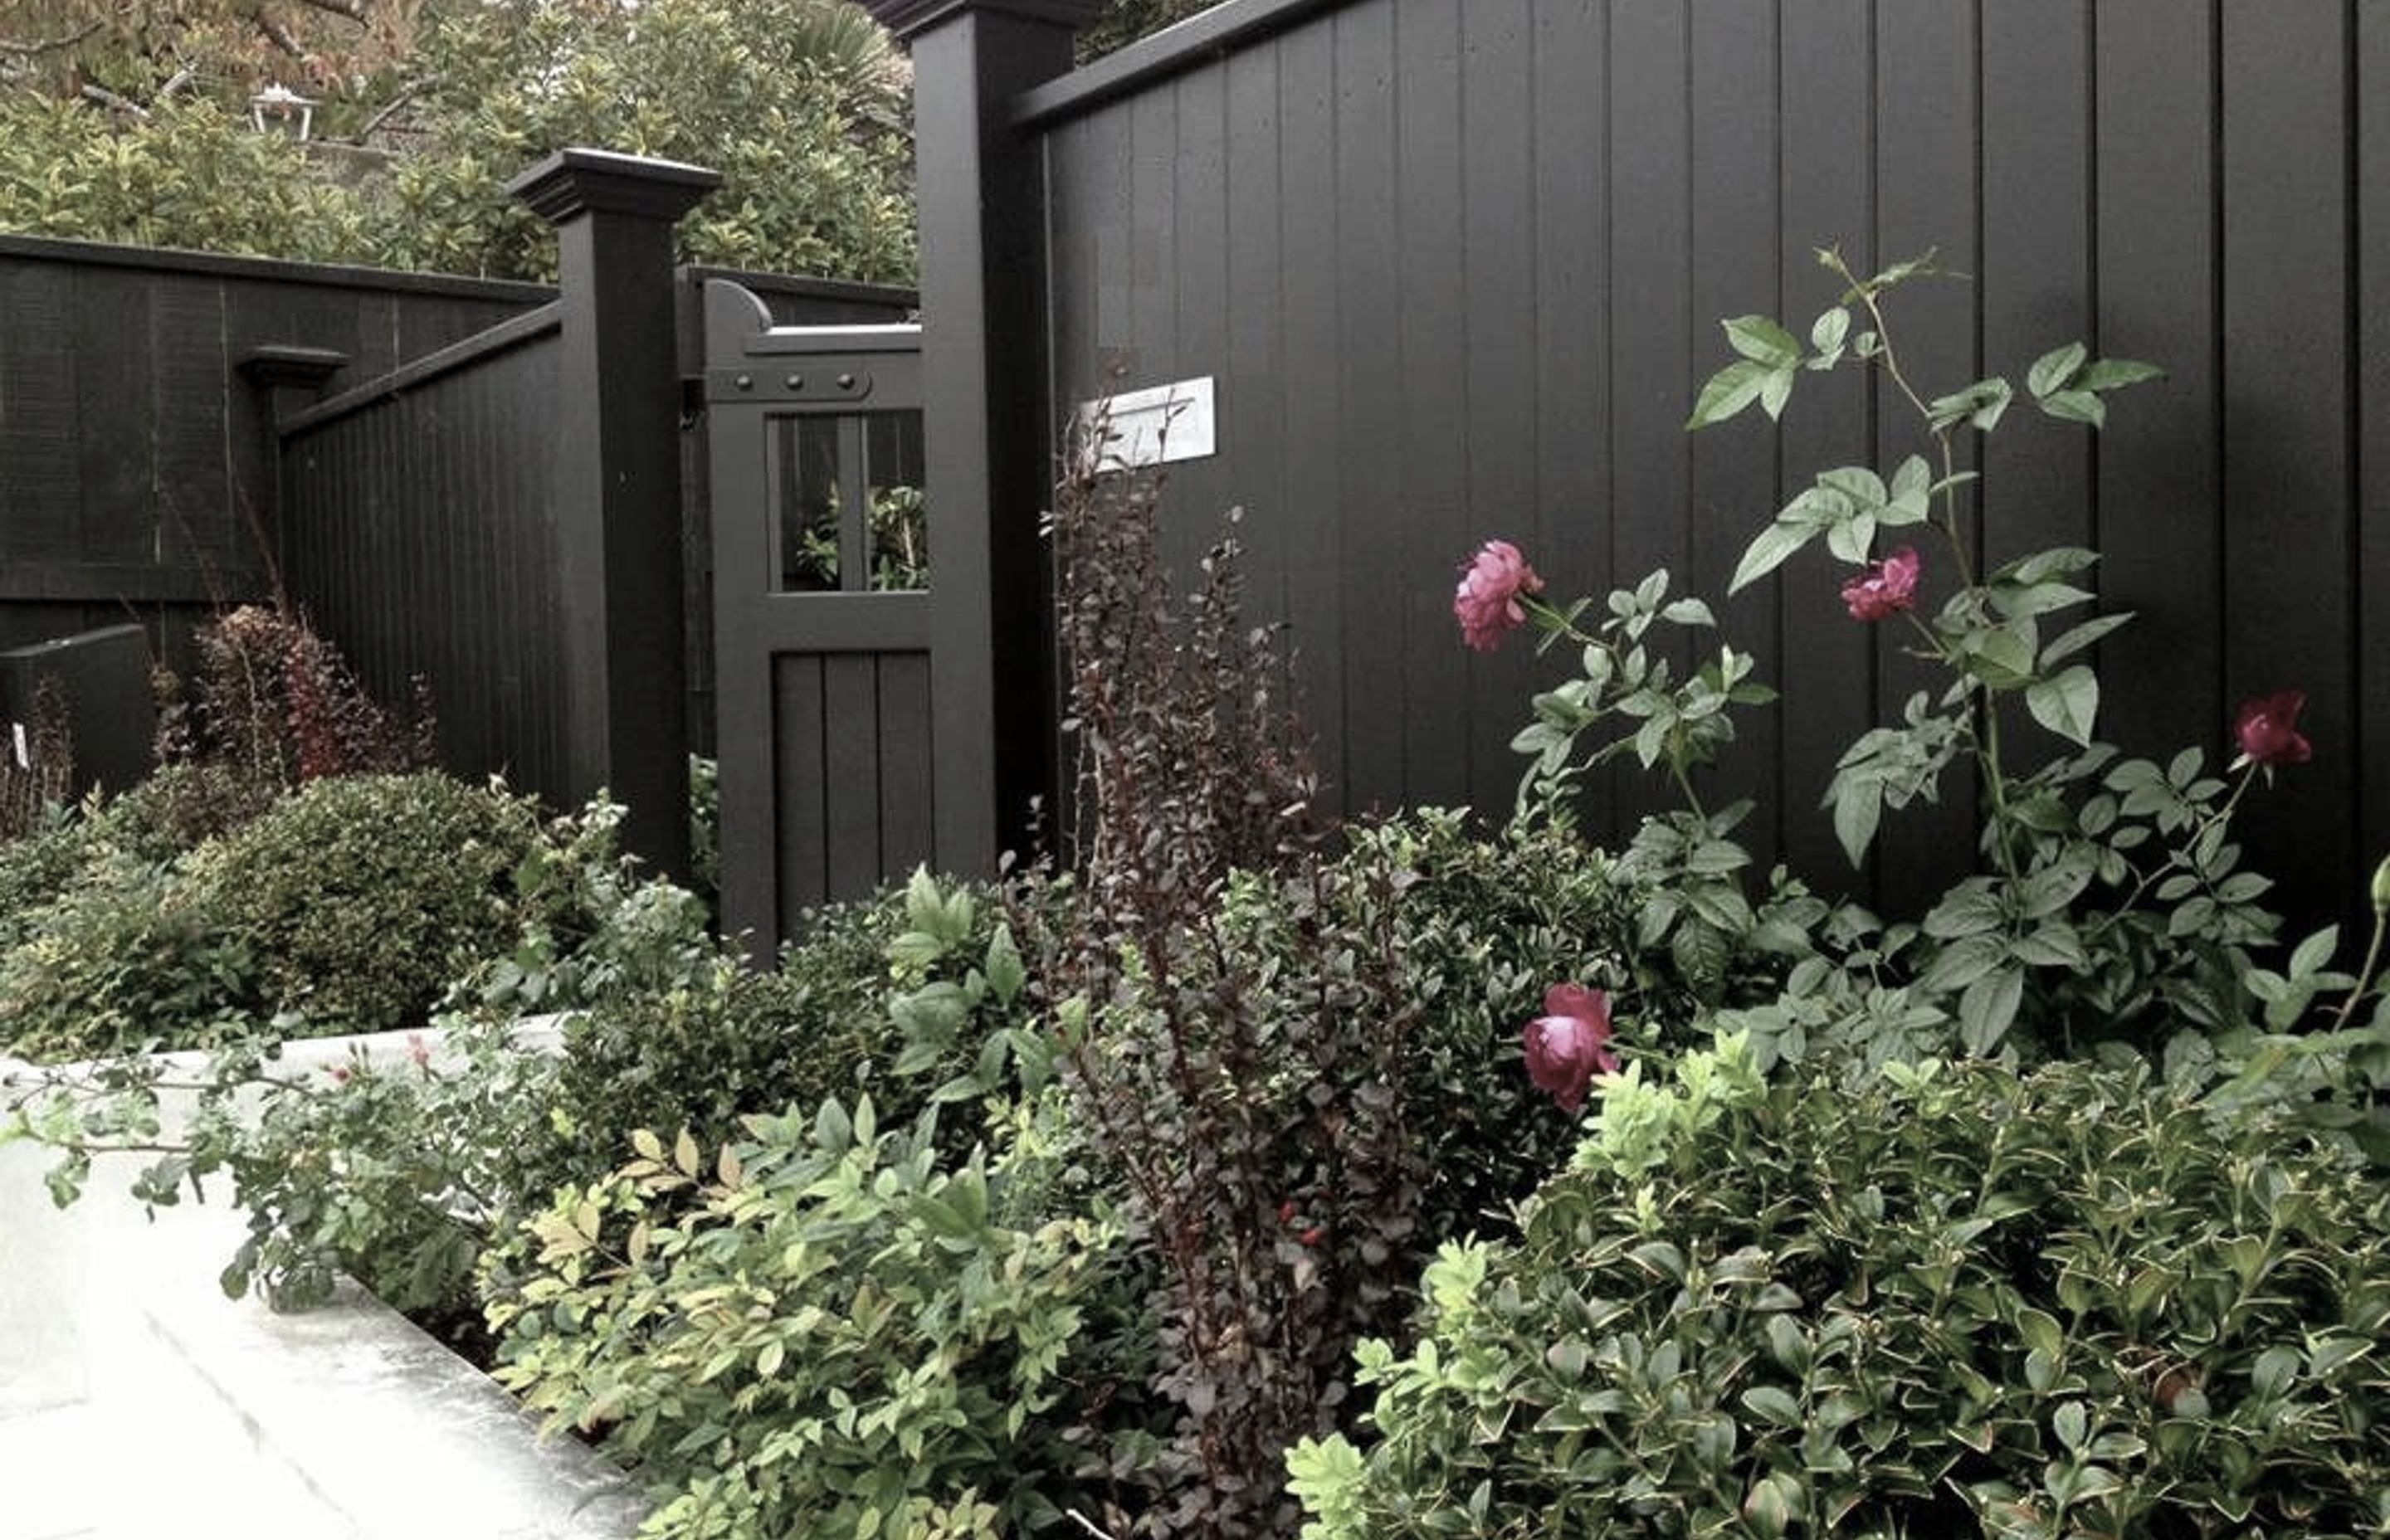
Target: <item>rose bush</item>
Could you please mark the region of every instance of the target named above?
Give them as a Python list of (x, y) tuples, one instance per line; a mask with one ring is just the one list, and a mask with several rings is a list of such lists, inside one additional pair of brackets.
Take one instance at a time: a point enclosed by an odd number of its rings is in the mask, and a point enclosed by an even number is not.
[[(1921, 917), (1886, 924), (1861, 911), (1821, 903), (1780, 877), (1757, 896), (1741, 890), (1748, 857), (1730, 837), (1742, 810), (1706, 808), (1695, 775), (1732, 740), (1731, 708), (1763, 699), (1749, 657), (1729, 648), (1681, 681), (1642, 644), (1653, 622), (1708, 628), (1714, 617), (1697, 598), (1665, 602), (1666, 573), (1609, 597), (1606, 620), (1590, 601), (1558, 607), (1536, 597), (1526, 554), (1490, 541), (1471, 565), (1454, 604), (1470, 647), (1495, 646), (1514, 623), (1582, 648), (1579, 675), (1540, 695), (1515, 746), (1530, 756), (1521, 806), (1561, 806), (1575, 776), (1623, 753), (1667, 772), (1685, 806), (1647, 823), (1636, 846), (1666, 853), (1645, 869), (1654, 890), (1693, 892), (1717, 950), (1758, 949), (1782, 960), (1787, 986), (1772, 1003), (1718, 1006), (1708, 1024), (1749, 1033), (1764, 1061), (1830, 1053), (1860, 1072), (1926, 1053), (2080, 1053), (2103, 1041), (2161, 1053), (2185, 1074), (2239, 1062), (2253, 1033), (2284, 1028), (2318, 995), (2357, 983), (2329, 968), (2334, 936), (2309, 936), (2276, 988), (2255, 958), (2277, 936), (2265, 878), (2241, 869), (2229, 819), (2255, 777), (2308, 759), (2296, 689), (2244, 704), (2231, 725), (2239, 756), (2220, 777), (2194, 748), (2163, 763), (2128, 757), (2095, 737), (2101, 682), (2086, 657), (2129, 615), (2049, 623), (2095, 597), (2074, 582), (2098, 555), (2070, 546), (2033, 552), (1985, 571), (1972, 542), (1957, 437), (1991, 431), (2021, 394), (2056, 418), (2100, 426), (2108, 392), (2158, 377), (2150, 364), (2093, 358), (2080, 343), (2051, 350), (2028, 368), (2023, 392), (1998, 376), (1930, 397), (1907, 374), (1884, 313), (1886, 293), (1934, 272), (1930, 255), (1862, 278), (1831, 250), (1820, 256), (1844, 290), (1801, 341), (1766, 316), (1728, 320), (1725, 335), (1740, 356), (1705, 385), (1688, 426), (1710, 427), (1756, 404), (1774, 417), (1805, 375), (1855, 365), (1878, 369), (1914, 414), (1926, 443), (1884, 476), (1861, 465), (1824, 470), (1753, 539), (1733, 573), (1733, 589), (1762, 580), (1814, 543), (1858, 571), (1839, 589), (1846, 612), (1864, 624), (1902, 618), (1945, 685), (1913, 693), (1895, 722), (1870, 728), (1842, 756), (1824, 800), (1853, 865), (1863, 860), (1886, 813), (1938, 798), (1947, 771), (1966, 762), (1980, 789), (1981, 864)], [(1924, 559), (1911, 544), (1876, 554), (1881, 536), (1912, 527), (1939, 542), (1951, 577), (1938, 610), (1920, 610)], [(2019, 735), (2035, 728), (2059, 753), (2021, 773)]]

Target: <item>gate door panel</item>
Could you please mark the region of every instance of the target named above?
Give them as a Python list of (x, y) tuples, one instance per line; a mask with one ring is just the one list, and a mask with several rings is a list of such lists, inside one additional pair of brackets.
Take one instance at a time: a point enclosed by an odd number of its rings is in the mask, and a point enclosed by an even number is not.
[(773, 327), (762, 302), (736, 284), (713, 279), (705, 285), (707, 430), (713, 530), (724, 931), (748, 933), (757, 959), (767, 959), (807, 905), (867, 895), (921, 863), (934, 864), (931, 625), (918, 327)]

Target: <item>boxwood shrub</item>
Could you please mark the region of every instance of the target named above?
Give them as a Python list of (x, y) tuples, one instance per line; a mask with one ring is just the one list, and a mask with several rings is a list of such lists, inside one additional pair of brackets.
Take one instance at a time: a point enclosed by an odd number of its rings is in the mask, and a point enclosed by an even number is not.
[(517, 938), (517, 870), (542, 833), (527, 800), (431, 774), (324, 777), (260, 809), (216, 770), (196, 767), (167, 771), (147, 787), (9, 849), (0, 919), (0, 1015), (7, 1051), (41, 1059), (83, 1059), (158, 1046), (211, 1046), (291, 1015), (316, 1033), (379, 1031), (422, 1023), (451, 982)]
[(2066, 1062), (2023, 1074), (1993, 1063), (1891, 1071), (1872, 1086), (1761, 1083), (1708, 1063), (1694, 1093), (1635, 1086), (1637, 1136), (1611, 1130), (1537, 1197), (1516, 1245), (1451, 1245), (1428, 1271), (1426, 1335), (1411, 1353), (1367, 1346), (1363, 1378), (1376, 1388), (1374, 1441), (1304, 1444), (1291, 1460), (1315, 1540), (1536, 1534), (2140, 1536), (2382, 1534), (2390, 1521), (2390, 1195), (2353, 1160), (2254, 1121), (2229, 1123), (2140, 1072)]
[(512, 875), (541, 833), (533, 804), (513, 794), (433, 774), (330, 776), (309, 784), (194, 860), (192, 878), (218, 928), (256, 957), (265, 1008), (302, 1015), (312, 1032), (390, 1030), (423, 1021), (448, 984), (481, 957), (513, 943)]

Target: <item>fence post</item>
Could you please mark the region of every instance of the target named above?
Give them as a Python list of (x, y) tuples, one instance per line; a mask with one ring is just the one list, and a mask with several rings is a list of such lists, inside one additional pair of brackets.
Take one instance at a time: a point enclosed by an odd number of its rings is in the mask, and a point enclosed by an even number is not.
[(1037, 143), (1009, 122), (1012, 99), (1070, 69), (1075, 31), (1108, 8), (1107, 0), (866, 0), (866, 6), (909, 47), (914, 66), (926, 471), (931, 502), (936, 850), (949, 869), (992, 871), (1001, 840), (1026, 828), (1030, 799), (1049, 792), (1054, 779), (1055, 728), (1050, 584), (1037, 526), (1053, 487), (1049, 383), (1045, 360), (1043, 179)]
[(268, 536), (262, 554), (269, 567), (268, 579), (279, 600), (282, 579), (275, 553), (281, 549), (287, 499), (278, 428), (285, 419), (323, 398), (330, 380), (352, 362), (348, 354), (332, 350), (300, 345), (266, 344), (252, 348), (235, 366), (260, 398), (264, 493), (271, 499), (270, 507), (257, 514)]
[(720, 178), (701, 168), (584, 148), (566, 148), (519, 175), (508, 189), (559, 231), (561, 327), (556, 415), (556, 541), (565, 672), (567, 777), (572, 796), (585, 800), (603, 788), (626, 807), (623, 846), (662, 872), (686, 877), (688, 864), (685, 633), (674, 225)]

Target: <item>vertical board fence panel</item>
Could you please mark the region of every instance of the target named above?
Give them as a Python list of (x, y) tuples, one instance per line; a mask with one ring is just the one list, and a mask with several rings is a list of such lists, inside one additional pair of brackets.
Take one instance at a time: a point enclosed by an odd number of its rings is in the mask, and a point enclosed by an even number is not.
[[(1780, 8), (1780, 117), (1777, 134), (1782, 213), (1776, 310), (1796, 337), (1837, 298), (1816, 255), (1820, 249), (1838, 248), (1855, 267), (1870, 263), (1875, 211), (1874, 47), (1870, 0), (1787, 0)], [(1780, 847), (1792, 866), (1831, 892), (1849, 884), (1852, 871), (1818, 803), (1843, 749), (1876, 721), (1871, 693), (1872, 637), (1850, 622), (1823, 579), (1825, 562), (1810, 551), (1787, 567), (1780, 580), (1748, 592), (1777, 596), (1780, 609), (1777, 654), (1762, 662), (1761, 676), (1781, 690), (1780, 794)], [(1821, 468), (1871, 461), (1870, 389), (1860, 371), (1839, 369), (1802, 382), (1776, 438), (1782, 476), (1780, 501), (1808, 487)], [(1749, 432), (1740, 425), (1707, 432)]]
[(512, 785), (562, 801), (567, 788), (561, 735), (561, 661), (553, 646), (559, 606), (548, 512), (559, 314), (549, 306), (358, 391), (336, 397), (284, 424), (284, 560), (289, 578), (324, 630), (357, 657), (367, 685), (383, 699), (405, 699), (412, 674), (429, 680), (440, 718), (443, 759), (465, 774), (504, 772)]
[(1466, 719), (1438, 708), (1465, 702), (1468, 659), (1461, 649), (1423, 645), (1450, 629), (1446, 585), (1414, 577), (1449, 564), (1454, 556), (1436, 533), (1471, 516), (1468, 429), (1467, 348), (1460, 300), (1467, 282), (1463, 256), (1465, 199), (1461, 0), (1431, 0), (1397, 10), (1394, 26), (1396, 310), (1393, 317), (1399, 368), (1381, 433), (1392, 428), (1403, 481), (1402, 516), (1373, 528), (1369, 538), (1393, 558), (1397, 578), (1380, 590), (1380, 611), (1391, 622), (1383, 637), (1364, 642), (1365, 656), (1390, 642), (1401, 656), (1400, 691), (1372, 703), (1399, 721), (1400, 797), (1407, 802), (1456, 802), (1470, 799), (1469, 762), (1454, 737)]
[[(1780, 208), (1775, 127), (1780, 113), (1773, 7), (1715, 5), (1692, 7), (1690, 44), (1691, 229), (1690, 343), (1698, 379), (1700, 361), (1722, 356), (1721, 317), (1770, 310), (1779, 289)], [(1767, 435), (1728, 430), (1695, 434), (1690, 446), (1688, 566), (1675, 576), (1680, 591), (1710, 596), (1726, 635), (1776, 665), (1781, 652), (1770, 643), (1780, 620), (1775, 588), (1752, 589), (1730, 604), (1721, 602), (1744, 541), (1780, 506), (1775, 445)], [(1781, 850), (1780, 820), (1796, 789), (1781, 784), (1781, 719), (1773, 712), (1746, 712), (1738, 728), (1739, 751), (1720, 765), (1714, 778), (1713, 807), (1746, 799), (1754, 803), (1754, 815), (1736, 831), (1765, 872)], [(1712, 649), (1715, 638), (1698, 632), (1689, 662)]]
[(2255, 853), (2300, 849), (2310, 875), (2352, 900), (2358, 894), (2357, 725), (2368, 714), (2357, 702), (2349, 558), (2354, 530), (2353, 467), (2351, 207), (2350, 8), (2333, 0), (2222, 0), (2221, 339), (2224, 366), (2223, 601), (2220, 615), (2229, 699), (2297, 687), (2309, 697), (2304, 726), (2319, 753), (2296, 773), (2294, 796), (2253, 797), (2239, 829)]
[[(1259, 135), (1232, 161), (1231, 207), (1249, 226), (1277, 239), (1274, 307), (1276, 328), (1265, 400), (1228, 404), (1241, 443), (1277, 443), (1284, 446), (1273, 471), (1287, 551), (1283, 614), (1291, 620), (1294, 646), (1306, 659), (1304, 711), (1323, 733), (1318, 770), (1329, 785), (1344, 780), (1343, 752), (1353, 699), (1342, 663), (1369, 610), (1345, 609), (1346, 528), (1339, 513), (1343, 468), (1337, 442), (1344, 395), (1335, 366), (1347, 302), (1338, 267), (1339, 213), (1335, 197), (1336, 41), (1333, 28), (1317, 28), (1285, 37), (1266, 50), (1278, 108), (1271, 135)], [(1229, 390), (1249, 395), (1261, 384), (1232, 367)], [(1240, 262), (1232, 269), (1232, 294), (1255, 281)], [(1275, 220), (1259, 207), (1275, 197)]]
[(1333, 447), (1343, 482), (1341, 500), (1316, 515), (1339, 521), (1342, 585), (1351, 597), (1342, 648), (1333, 662), (1345, 701), (1343, 791), (1349, 806), (1397, 805), (1404, 798), (1401, 730), (1407, 654), (1399, 646), (1406, 590), (1418, 577), (1398, 558), (1398, 520), (1404, 478), (1398, 452), (1403, 361), (1395, 330), (1401, 311), (1397, 173), (1393, 147), (1397, 113), (1394, 16), (1381, 6), (1341, 12), (1332, 19), (1335, 56), (1314, 68), (1331, 68), (1336, 102), (1332, 135), (1337, 225), (1333, 271), (1341, 292), (1339, 336), (1331, 360), (1338, 409)]
[[(1509, 520), (1536, 502), (1536, 299), (1534, 183), (1515, 173), (1533, 155), (1534, 116), (1522, 106), (1532, 101), (1534, 19), (1530, 7), (1462, 4), (1460, 7), (1460, 105), (1458, 213), (1461, 228), (1459, 310), (1473, 320), (1448, 366), (1460, 402), (1453, 425), (1460, 436), (1456, 458), (1465, 476), (1458, 495), (1470, 520), (1517, 541), (1534, 537)], [(1497, 804), (1517, 776), (1517, 764), (1499, 734), (1465, 729), (1462, 787), (1470, 801)], [(1425, 631), (1432, 635), (1450, 624), (1446, 584), (1413, 584)], [(1459, 556), (1439, 545), (1418, 549), (1417, 564), (1433, 573)], [(1517, 668), (1518, 664), (1471, 658), (1471, 675)], [(1471, 699), (1486, 693), (1472, 683)]]
[[(1056, 411), (1097, 392), (1101, 359), (1134, 360), (1126, 389), (1211, 370), (1204, 328), (1227, 327), (1239, 362), (1267, 351), (1238, 320), (1256, 286), (1279, 297), (1282, 370), (1223, 374), (1218, 456), (1173, 468), (1164, 521), (1174, 564), (1189, 571), (1220, 504), (1280, 500), (1302, 533), (1256, 542), (1256, 600), (1279, 595), (1299, 638), (1333, 627), (1333, 652), (1306, 648), (1305, 675), (1344, 809), (1457, 797), (1500, 814), (1516, 770), (1504, 746), (1553, 663), (1463, 656), (1446, 610), (1454, 566), (1489, 535), (1517, 538), (1562, 592), (1600, 592), (1664, 563), (1715, 598), (1770, 507), (1835, 464), (1894, 465), (1914, 446), (1906, 403), (1850, 370), (1804, 379), (1780, 429), (1739, 420), (1687, 444), (1679, 430), (1697, 383), (1727, 359), (1718, 317), (1771, 311), (1798, 333), (1834, 298), (1812, 251), (1835, 243), (1861, 272), (1934, 248), (1958, 277), (1909, 285), (1889, 305), (1906, 366), (1941, 391), (2071, 340), (2166, 366), (2168, 378), (2119, 397), (2101, 438), (2020, 406), (1962, 462), (1984, 469), (1982, 545), (1994, 560), (2052, 543), (2100, 546), (2101, 603), (2142, 617), (2104, 645), (2103, 729), (2130, 753), (2227, 756), (2230, 703), (2264, 688), (2306, 687), (2319, 754), (2250, 810), (2250, 858), (2285, 876), (2294, 914), (2346, 910), (2390, 829), (2379, 790), (2390, 748), (2390, 665), (2377, 622), (2389, 552), (2382, 467), (2389, 115), (2357, 109), (2390, 97), (2390, 20), (2345, 0), (2049, 0), (1907, 6), (1852, 0), (1232, 0), (1205, 19), (1028, 93), (1014, 120), (1046, 142)], [(1946, 778), (1942, 805), (1891, 817), (1871, 870), (1851, 874), (1817, 804), (1842, 749), (1934, 677), (1839, 604), (1843, 568), (1810, 551), (1719, 614), (1786, 698), (1750, 730), (1712, 789), (1766, 804), (1750, 835), (1820, 884), (1908, 911), (1973, 861), (1972, 776)], [(1619, 840), (1655, 794), (1632, 774), (1598, 788), (1594, 827)], [(1152, 200), (1182, 150), (1208, 168), (1227, 100), (1226, 190), (1182, 169), (1169, 219)], [(2031, 767), (2063, 747), (2020, 713), (2005, 734), (2010, 764)], [(1951, 573), (1924, 539), (1928, 603)], [(1238, 110), (1267, 72), (1279, 111)], [(1276, 175), (1241, 173), (1275, 139)]]
[[(1877, 6), (1875, 50), (1875, 224), (1870, 265), (1877, 268), (1935, 250), (1940, 264), (1961, 275), (1980, 275), (1981, 160), (1978, 7), (1971, 4)], [(1963, 760), (1945, 771), (1937, 801), (1886, 818), (1873, 853), (1875, 894), (1894, 913), (1913, 913), (1940, 891), (1949, 872), (1972, 862), (1975, 776)], [(1885, 302), (1906, 371), (1930, 391), (1961, 386), (1982, 373), (1978, 309), (1982, 283), (1931, 279), (1906, 285)], [(1910, 658), (1900, 626), (1878, 625), (1876, 632), (1876, 720), (1896, 722), (1916, 691), (1940, 691), (1945, 676)], [(1874, 379), (1876, 440), (1870, 461), (1885, 474), (1905, 456), (1924, 447), (1918, 417), (1880, 372)], [(1920, 585), (1929, 610), (1952, 582), (1946, 553), (1932, 541), (1918, 542), (1928, 566)], [(1819, 584), (1810, 567), (1810, 597), (1819, 603), (1840, 573)], [(1959, 467), (1975, 466), (1974, 447), (1960, 438)], [(1981, 519), (1972, 527), (1980, 548)]]
[(2356, 345), (2360, 362), (2357, 382), (2358, 411), (2353, 430), (2359, 477), (2353, 569), (2358, 575), (2353, 612), (2358, 648), (2356, 661), (2358, 848), (2368, 857), (2390, 850), (2390, 713), (2382, 708), (2390, 698), (2390, 112), (2380, 106), (2390, 87), (2390, 8), (2377, 4), (2358, 9), (2356, 70), (2360, 101), (2375, 104), (2357, 112), (2358, 277)]
[(2216, 308), (2220, 256), (2217, 242), (2217, 35), (2212, 5), (2187, 6), (2180, 0), (2101, 0), (2095, 12), (2095, 271), (2100, 353), (2159, 363), (2168, 375), (2120, 403), (2096, 442), (2100, 589), (2108, 605), (2135, 612), (2136, 621), (2103, 643), (2099, 658), (2111, 687), (2102, 706), (2104, 730), (2124, 744), (2156, 746), (2172, 734), (2217, 750), (2228, 706), (2223, 673), (2220, 355)]

